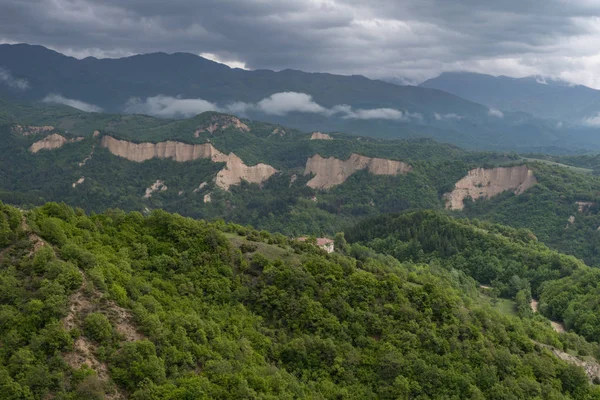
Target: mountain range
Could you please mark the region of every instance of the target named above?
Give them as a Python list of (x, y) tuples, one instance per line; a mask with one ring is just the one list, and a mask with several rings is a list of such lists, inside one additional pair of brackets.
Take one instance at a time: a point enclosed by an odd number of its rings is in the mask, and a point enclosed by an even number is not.
[(287, 70), (277, 72), (266, 70), (249, 71), (231, 68), (192, 54), (180, 53), (173, 54), (155, 53), (116, 59), (97, 59), (91, 57), (79, 60), (42, 47), (22, 45), (0, 45), (0, 98), (20, 102), (43, 102), (67, 104), (88, 111), (152, 114), (163, 117), (188, 117), (204, 111), (219, 111), (293, 127), (304, 130), (337, 131), (383, 138), (430, 137), (442, 142), (456, 144), (467, 148), (562, 153), (600, 149), (600, 140), (595, 128), (563, 121), (556, 117), (538, 117), (517, 109), (507, 110), (477, 103), (444, 91), (421, 86), (401, 86), (359, 76), (347, 76)]
[(446, 72), (437, 77), (423, 82), (419, 87), (439, 89), (456, 95), (468, 100), (507, 111), (524, 112), (542, 118), (548, 118), (578, 124), (598, 125), (600, 110), (600, 91), (581, 85), (574, 85), (561, 80), (539, 77), (514, 78), (505, 76), (495, 76), (466, 72)]
[[(498, 105), (491, 100), (511, 97), (499, 89), (474, 101), (450, 93), (455, 79), (467, 87), (476, 76), (445, 75), (426, 84), (447, 81), (448, 89), (398, 85), (356, 76), (233, 69), (191, 54), (149, 54), (117, 59), (73, 59), (39, 46), (0, 45), (0, 397), (14, 400), (63, 399), (378, 399), (600, 399), (600, 305), (600, 158), (590, 151), (600, 149), (597, 131), (590, 125)], [(524, 79), (514, 83), (523, 96), (542, 83)]]

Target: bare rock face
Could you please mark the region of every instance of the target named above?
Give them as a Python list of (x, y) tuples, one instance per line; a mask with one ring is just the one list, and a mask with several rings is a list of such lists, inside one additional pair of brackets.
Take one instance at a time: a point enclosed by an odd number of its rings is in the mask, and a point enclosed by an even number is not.
[(239, 119), (237, 117), (224, 115), (215, 115), (211, 117), (210, 123), (206, 126), (198, 128), (194, 133), (194, 135), (197, 139), (201, 133), (207, 132), (211, 134), (218, 131), (222, 131), (230, 128), (234, 128), (242, 132), (249, 132), (250, 128)]
[(233, 153), (230, 153), (226, 158), (226, 165), (222, 170), (218, 172), (216, 179), (216, 185), (228, 191), (230, 186), (240, 184), (242, 180), (246, 181), (250, 183), (255, 183), (259, 184), (265, 181), (277, 172), (277, 170), (268, 164), (260, 163), (254, 166), (248, 166), (244, 164), (242, 160)]
[(325, 133), (317, 132), (313, 132), (310, 138), (310, 140), (333, 140), (333, 138), (329, 135)]
[(389, 175), (394, 176), (407, 173), (411, 171), (412, 167), (404, 162), (379, 158), (372, 158), (356, 154), (352, 154), (346, 161), (332, 157), (324, 158), (317, 154), (307, 160), (304, 175), (314, 174), (315, 176), (307, 182), (307, 186), (317, 189), (327, 189), (345, 182), (351, 175), (357, 171), (365, 169), (376, 175)]
[(144, 198), (148, 198), (152, 197), (152, 194), (159, 191), (166, 191), (168, 188), (163, 181), (159, 180), (157, 180), (157, 181), (147, 188), (145, 193)]
[(77, 181), (72, 184), (72, 187), (75, 188), (79, 185), (83, 183), (84, 183), (85, 179), (85, 177), (81, 177), (81, 178), (77, 180)]
[(40, 133), (45, 133), (54, 131), (56, 129), (52, 126), (31, 126), (15, 125), (12, 129), (12, 133), (20, 134), (24, 136), (34, 135)]
[(481, 198), (490, 198), (508, 190), (513, 191), (517, 196), (537, 183), (537, 181), (532, 171), (525, 165), (512, 167), (501, 167), (490, 169), (479, 168), (469, 171), (468, 175), (457, 182), (453, 191), (445, 195), (446, 201), (446, 208), (455, 210), (459, 210), (464, 208), (463, 200), (470, 196), (473, 200)]
[(578, 211), (579, 213), (583, 213), (589, 210), (589, 208), (590, 208), (595, 205), (595, 203), (586, 201), (577, 201), (575, 202), (578, 207)]
[(30, 146), (29, 151), (33, 153), (36, 153), (41, 150), (49, 150), (56, 149), (61, 147), (67, 143), (77, 142), (83, 140), (83, 137), (79, 137), (71, 139), (68, 139), (59, 134), (52, 134), (34, 143)]
[(188, 144), (172, 141), (153, 143), (134, 143), (105, 136), (102, 139), (101, 145), (106, 148), (113, 154), (132, 161), (141, 162), (154, 158), (164, 159), (170, 158), (178, 162), (192, 161), (200, 158), (209, 159), (215, 162), (225, 162), (225, 167), (216, 175), (216, 184), (224, 190), (228, 190), (230, 186), (240, 184), (242, 180), (252, 183), (263, 183), (278, 171), (270, 165), (260, 163), (254, 166), (248, 166), (238, 157), (234, 153), (224, 154), (209, 144)]
[(168, 141), (157, 143), (135, 143), (123, 140), (116, 139), (110, 136), (104, 136), (101, 142), (101, 146), (109, 150), (113, 154), (131, 161), (141, 162), (155, 158), (165, 159), (170, 158), (176, 161), (181, 162), (192, 161), (201, 158), (212, 158), (216, 153), (221, 154), (211, 144), (188, 144), (172, 141)]

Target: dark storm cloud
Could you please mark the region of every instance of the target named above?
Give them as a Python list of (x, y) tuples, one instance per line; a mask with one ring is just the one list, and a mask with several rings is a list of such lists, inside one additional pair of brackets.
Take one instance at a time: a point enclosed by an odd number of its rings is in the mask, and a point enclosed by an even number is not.
[(287, 68), (374, 76), (396, 76), (419, 80), (432, 76), (444, 70), (471, 70), (496, 74), (518, 75), (543, 74), (600, 87), (600, 80), (596, 81), (600, 64), (596, 43), (600, 37), (597, 21), (600, 11), (600, 3), (592, 0), (499, 1), (477, 0), (372, 0), (368, 2), (355, 0), (104, 0), (0, 0), (0, 41), (39, 43), (76, 56), (116, 56), (153, 51), (211, 53), (219, 59), (240, 61), (250, 68), (282, 69)]

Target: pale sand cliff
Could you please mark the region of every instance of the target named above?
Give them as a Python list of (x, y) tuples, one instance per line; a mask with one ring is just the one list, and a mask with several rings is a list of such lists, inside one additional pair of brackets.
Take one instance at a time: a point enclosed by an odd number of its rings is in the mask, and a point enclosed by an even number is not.
[(194, 133), (194, 136), (198, 138), (201, 133), (207, 132), (212, 134), (213, 133), (220, 130), (225, 130), (230, 128), (234, 128), (242, 132), (250, 132), (250, 128), (244, 123), (236, 117), (223, 115), (215, 115), (211, 117), (210, 124), (206, 126), (198, 128)]
[(532, 171), (525, 165), (511, 167), (501, 167), (490, 169), (479, 168), (469, 171), (468, 175), (457, 182), (453, 191), (445, 195), (446, 199), (446, 208), (455, 210), (459, 210), (464, 208), (463, 200), (469, 196), (473, 199), (488, 198), (495, 196), (505, 191), (510, 190), (516, 194), (520, 194), (534, 185), (537, 181)]
[(68, 139), (59, 134), (52, 134), (34, 143), (30, 146), (29, 151), (33, 153), (36, 153), (41, 150), (50, 150), (59, 148), (63, 146), (64, 144), (69, 143), (80, 141), (84, 139), (83, 137), (79, 137), (71, 139)]
[(242, 180), (252, 183), (263, 183), (278, 171), (271, 166), (261, 163), (254, 166), (248, 166), (238, 157), (234, 153), (224, 154), (209, 144), (188, 144), (172, 141), (153, 143), (134, 143), (104, 135), (101, 142), (102, 147), (106, 148), (113, 154), (132, 161), (141, 162), (155, 158), (163, 159), (170, 158), (178, 162), (192, 161), (198, 159), (209, 159), (215, 162), (225, 162), (225, 167), (216, 175), (216, 184), (223, 189), (228, 190), (230, 186), (240, 184)]
[(42, 133), (47, 133), (55, 130), (54, 126), (31, 126), (15, 125), (12, 129), (12, 133), (20, 134), (24, 136), (27, 136)]
[(356, 154), (352, 154), (347, 160), (341, 160), (334, 157), (324, 158), (317, 154), (307, 160), (304, 175), (314, 174), (315, 176), (306, 183), (309, 187), (321, 189), (327, 189), (345, 182), (351, 175), (357, 171), (365, 169), (374, 174), (379, 175), (393, 175), (406, 174), (412, 170), (412, 167), (404, 162), (386, 159), (376, 158), (372, 158)]
[(333, 140), (333, 139), (329, 134), (318, 132), (313, 132), (310, 138), (310, 140)]

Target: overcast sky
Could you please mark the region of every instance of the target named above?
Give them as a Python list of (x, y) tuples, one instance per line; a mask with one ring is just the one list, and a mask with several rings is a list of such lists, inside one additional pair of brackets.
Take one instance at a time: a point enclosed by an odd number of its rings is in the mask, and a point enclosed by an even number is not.
[(43, 45), (76, 57), (113, 57), (158, 51), (173, 52), (181, 51), (207, 55), (213, 58), (250, 69), (265, 68), (277, 70), (288, 68), (346, 74), (362, 74), (371, 77), (397, 77), (420, 81), (445, 71), (466, 70), (509, 76), (545, 75), (600, 88), (600, 0), (347, 0), (0, 0), (0, 42), (9, 43), (23, 42)]

